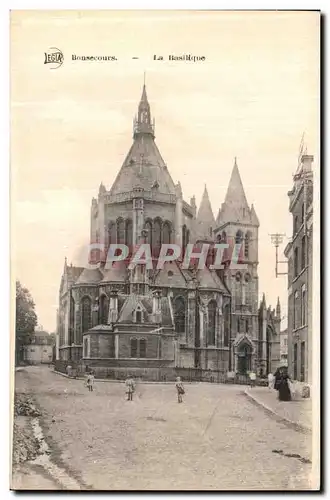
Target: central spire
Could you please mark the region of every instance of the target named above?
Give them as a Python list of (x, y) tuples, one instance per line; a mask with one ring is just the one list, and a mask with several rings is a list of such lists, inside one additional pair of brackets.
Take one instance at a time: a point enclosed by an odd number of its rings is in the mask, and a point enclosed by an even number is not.
[(144, 82), (141, 99), (138, 108), (138, 114), (136, 118), (135, 116), (134, 123), (134, 139), (140, 134), (150, 134), (154, 138), (154, 121), (151, 120), (150, 106), (148, 101), (145, 82), (145, 72), (144, 75)]

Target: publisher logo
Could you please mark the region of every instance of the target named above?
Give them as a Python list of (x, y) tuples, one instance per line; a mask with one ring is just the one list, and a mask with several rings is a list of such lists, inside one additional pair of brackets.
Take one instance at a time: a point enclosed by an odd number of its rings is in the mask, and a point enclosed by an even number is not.
[(51, 47), (48, 52), (45, 52), (45, 56), (44, 63), (49, 65), (50, 69), (56, 69), (60, 67), (63, 63), (64, 61), (64, 57), (62, 52), (59, 48)]

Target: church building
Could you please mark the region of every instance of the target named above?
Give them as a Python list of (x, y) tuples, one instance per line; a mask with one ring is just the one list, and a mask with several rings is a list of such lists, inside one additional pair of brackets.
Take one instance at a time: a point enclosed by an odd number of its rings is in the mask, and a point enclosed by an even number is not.
[[(90, 244), (94, 247), (90, 255), (90, 265), (83, 268), (65, 264), (60, 287), (57, 334), (57, 359), (66, 363), (76, 363), (93, 368), (99, 376), (112, 369), (118, 372), (142, 374), (155, 379), (160, 370), (169, 372), (185, 368), (245, 374), (252, 370), (265, 374), (276, 369), (280, 361), (280, 304), (273, 310), (267, 308), (265, 298), (258, 305), (258, 236), (259, 222), (254, 206), (248, 204), (237, 164), (235, 159), (225, 199), (215, 219), (206, 187), (198, 211), (194, 196), (188, 202), (184, 199), (180, 183), (175, 184), (155, 142), (155, 122), (152, 118), (145, 85), (133, 125), (133, 143), (113, 184), (109, 190), (101, 183), (97, 199), (93, 198), (91, 205)], [(199, 250), (204, 243), (210, 245), (205, 267), (200, 270), (193, 261), (187, 269), (182, 265), (183, 254), (189, 243)], [(154, 265), (149, 269), (141, 263), (130, 269), (128, 259), (141, 243), (150, 243)], [(182, 250), (182, 257), (165, 263), (163, 269), (157, 269), (156, 264), (161, 245), (175, 242)], [(110, 265), (105, 261), (109, 244), (126, 244), (130, 250), (128, 258)], [(212, 269), (217, 242), (228, 245), (223, 254), (223, 269)], [(105, 251), (99, 250), (96, 245), (104, 246)]]

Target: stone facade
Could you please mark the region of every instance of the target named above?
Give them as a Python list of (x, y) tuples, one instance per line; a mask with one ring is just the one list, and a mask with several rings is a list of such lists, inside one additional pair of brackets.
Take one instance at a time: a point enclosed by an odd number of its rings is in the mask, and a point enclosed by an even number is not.
[(294, 380), (312, 383), (312, 307), (313, 303), (312, 292), (312, 268), (313, 236), (313, 179), (312, 168), (313, 156), (304, 155), (301, 160), (301, 164), (294, 178), (294, 187), (288, 194), (290, 202), (289, 210), (292, 214), (293, 222), (293, 229), (292, 238), (285, 250), (285, 254), (288, 260), (288, 364), (290, 373)]
[[(98, 199), (93, 199), (91, 207), (90, 265), (83, 269), (65, 264), (60, 289), (58, 319), (57, 359), (81, 361), (87, 365), (146, 369), (180, 367), (245, 373), (265, 365), (270, 370), (279, 359), (279, 346), (278, 312), (266, 310), (264, 301), (258, 309), (258, 234), (259, 222), (254, 208), (247, 203), (236, 160), (225, 200), (215, 220), (206, 187), (198, 212), (194, 196), (189, 203), (184, 200), (180, 183), (175, 185), (155, 142), (154, 125), (144, 85), (137, 116), (134, 121), (133, 143), (110, 190), (100, 185)], [(185, 270), (182, 259), (189, 243), (194, 244), (193, 251), (200, 252), (203, 244), (209, 244), (207, 264), (202, 270), (193, 261)], [(179, 257), (158, 270), (156, 266), (160, 246), (165, 243), (177, 243), (183, 251)], [(152, 267), (140, 264), (131, 270), (128, 265), (129, 258), (142, 243), (150, 244), (152, 251)], [(125, 260), (108, 265), (106, 258), (111, 244), (125, 244), (130, 248)], [(213, 269), (216, 242), (228, 245), (223, 256), (223, 269)], [(236, 254), (237, 264), (232, 266)]]

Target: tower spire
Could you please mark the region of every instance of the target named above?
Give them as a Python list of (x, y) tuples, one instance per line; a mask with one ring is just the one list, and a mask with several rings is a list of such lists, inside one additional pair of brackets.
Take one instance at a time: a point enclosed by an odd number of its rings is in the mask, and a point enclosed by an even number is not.
[(138, 108), (138, 112), (137, 116), (134, 120), (134, 138), (136, 138), (138, 134), (148, 134), (154, 136), (154, 123), (151, 119), (150, 107), (147, 96), (145, 80), (145, 71), (144, 74), (144, 81), (143, 85), (142, 94)]

